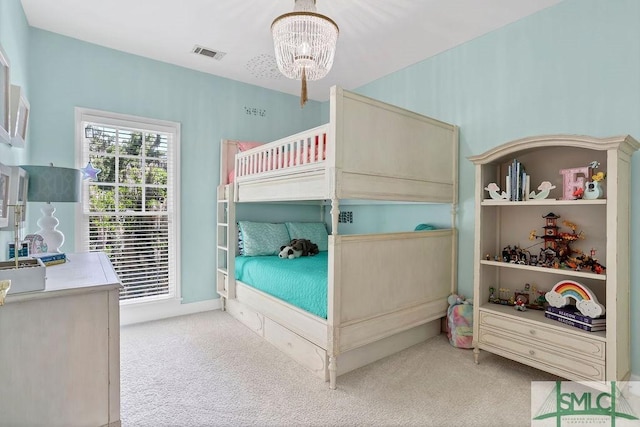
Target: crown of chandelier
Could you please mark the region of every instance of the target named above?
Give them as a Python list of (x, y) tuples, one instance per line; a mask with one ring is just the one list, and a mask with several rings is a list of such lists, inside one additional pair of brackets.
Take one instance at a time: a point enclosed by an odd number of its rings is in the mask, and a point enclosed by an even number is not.
[(319, 80), (326, 76), (333, 64), (336, 44), (339, 31), (337, 24), (329, 18), (316, 12), (315, 0), (295, 0), (294, 11), (277, 17), (273, 22), (271, 27), (275, 50), (275, 57), (280, 72), (288, 78), (302, 80), (301, 106), (306, 102), (306, 80)]

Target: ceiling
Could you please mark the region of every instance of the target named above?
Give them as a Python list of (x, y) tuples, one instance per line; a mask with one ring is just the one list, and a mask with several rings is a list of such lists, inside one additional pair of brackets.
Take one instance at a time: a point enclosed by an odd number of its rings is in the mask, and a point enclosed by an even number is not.
[[(295, 0), (21, 0), (29, 25), (38, 28), (114, 49), (254, 85), (296, 95), (300, 94), (300, 82), (282, 77), (275, 66), (270, 26), (275, 17), (293, 10)], [(309, 98), (319, 101), (328, 99), (330, 86), (339, 85), (346, 89), (353, 89), (558, 3), (562, 0), (317, 0), (317, 11), (333, 19), (340, 29), (334, 65), (326, 78), (308, 83)], [(220, 60), (192, 53), (195, 45), (226, 53)]]

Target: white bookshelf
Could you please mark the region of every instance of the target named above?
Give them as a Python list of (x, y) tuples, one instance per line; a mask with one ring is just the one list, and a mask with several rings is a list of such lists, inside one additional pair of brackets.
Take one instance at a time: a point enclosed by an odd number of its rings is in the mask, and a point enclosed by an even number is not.
[[(582, 381), (596, 381), (627, 380), (630, 375), (630, 310), (629, 301), (630, 267), (629, 263), (630, 181), (631, 154), (640, 148), (640, 143), (628, 136), (604, 138), (570, 135), (552, 135), (515, 140), (470, 158), (476, 167), (475, 208), (474, 278), (474, 355), (476, 363), (480, 363), (480, 351), (488, 351), (571, 380)], [(512, 305), (489, 303), (490, 288), (518, 291), (527, 283), (541, 291), (548, 291), (561, 280), (573, 280), (590, 288), (606, 309), (606, 331), (589, 332), (546, 318), (543, 310), (516, 311)], [(543, 233), (544, 218), (549, 212), (559, 216), (558, 225), (562, 231), (569, 232), (562, 221), (571, 221), (583, 234), (583, 238), (572, 243), (570, 248), (588, 253), (593, 249), (597, 259), (607, 269), (600, 274), (585, 270), (576, 270), (506, 262), (495, 258), (507, 246), (517, 246), (535, 254), (542, 245), (543, 239), (529, 240), (531, 231), (536, 230), (538, 235)], [(514, 159), (521, 161), (530, 177), (530, 189), (535, 191), (541, 181), (550, 181), (555, 187), (546, 199), (532, 199), (524, 201), (493, 200), (485, 189), (492, 182), (504, 187), (507, 167)], [(604, 197), (590, 200), (563, 200), (563, 180), (559, 170), (589, 165), (593, 160), (601, 163), (597, 170), (606, 172)]]

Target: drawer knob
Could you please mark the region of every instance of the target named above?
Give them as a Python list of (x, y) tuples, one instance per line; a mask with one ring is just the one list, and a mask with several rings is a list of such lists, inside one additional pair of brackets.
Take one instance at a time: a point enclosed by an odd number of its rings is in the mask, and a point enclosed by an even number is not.
[(536, 331), (532, 329), (531, 328), (530, 333), (531, 335), (535, 335), (536, 333)]
[(532, 356), (535, 355), (535, 351), (533, 350), (529, 350), (529, 354)]

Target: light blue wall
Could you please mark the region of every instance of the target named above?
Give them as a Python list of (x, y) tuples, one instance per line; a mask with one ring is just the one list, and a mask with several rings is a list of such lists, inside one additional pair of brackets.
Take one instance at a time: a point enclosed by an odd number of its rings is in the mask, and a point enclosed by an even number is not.
[[(177, 122), (181, 122), (181, 216), (182, 270), (181, 278), (183, 302), (193, 302), (216, 297), (214, 288), (215, 188), (219, 180), (219, 143), (222, 138), (250, 140), (271, 140), (318, 125), (320, 103), (309, 102), (302, 111), (295, 97), (101, 47), (37, 29), (31, 29), (30, 57), (31, 107), (31, 163), (74, 167), (74, 107), (84, 107)], [(71, 252), (74, 240), (74, 206), (59, 203), (57, 215), (66, 238), (64, 249)], [(266, 109), (266, 116), (246, 115), (244, 106)]]
[[(29, 85), (27, 72), (28, 64), (29, 28), (19, 0), (0, 0), (0, 42), (10, 62), (10, 79), (12, 84), (21, 86), (29, 98)], [(27, 158), (27, 150), (18, 148), (13, 148), (8, 145), (0, 143), (0, 163), (8, 165), (22, 164)], [(0, 259), (4, 259), (6, 253), (5, 249), (8, 242), (13, 240), (13, 233), (10, 228), (0, 232)], [(28, 135), (27, 144), (29, 140)]]
[[(602, 137), (623, 134), (640, 137), (640, 0), (566, 0), (558, 5), (360, 88), (359, 92), (460, 126), (460, 195), (459, 226), (460, 230), (459, 291), (467, 295), (472, 295), (472, 277), (474, 225), (474, 169), (466, 158), (508, 141), (526, 136), (555, 133), (583, 134)], [(632, 279), (631, 288), (633, 373), (640, 375), (640, 286), (640, 152), (633, 155), (631, 249)]]

